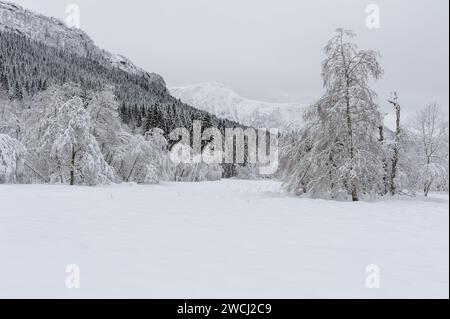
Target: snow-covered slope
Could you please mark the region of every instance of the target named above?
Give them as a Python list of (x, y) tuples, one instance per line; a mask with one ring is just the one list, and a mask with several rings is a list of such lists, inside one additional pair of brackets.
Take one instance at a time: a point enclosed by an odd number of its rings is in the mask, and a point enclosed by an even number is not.
[(164, 83), (163, 78), (156, 74), (149, 73), (136, 66), (130, 61), (123, 56), (110, 53), (97, 47), (90, 37), (86, 33), (79, 29), (67, 27), (64, 23), (57, 19), (38, 14), (23, 8), (15, 4), (0, 0), (0, 31), (5, 31), (14, 32), (50, 46), (64, 49), (72, 53), (85, 57), (89, 57), (106, 62), (127, 72), (141, 74), (146, 77), (152, 82), (157, 82)]
[(173, 96), (188, 104), (200, 109), (211, 113), (219, 117), (228, 119), (245, 125), (254, 127), (286, 129), (288, 127), (292, 127), (299, 128), (302, 124), (302, 117), (305, 105), (297, 103), (271, 103), (251, 100), (241, 97), (233, 91), (222, 84), (214, 83), (207, 83), (189, 86), (172, 88), (169, 90)]

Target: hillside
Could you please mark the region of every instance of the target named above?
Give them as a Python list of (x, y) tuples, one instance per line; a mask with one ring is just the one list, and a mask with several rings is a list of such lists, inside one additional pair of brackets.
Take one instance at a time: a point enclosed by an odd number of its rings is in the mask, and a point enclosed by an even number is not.
[[(61, 21), (28, 11), (19, 6), (0, 0), (0, 81), (0, 93), (2, 88), (8, 93), (9, 98), (20, 100), (31, 98), (37, 93), (53, 85), (59, 85), (69, 82), (77, 83), (87, 90), (98, 90), (108, 86), (113, 86), (115, 94), (121, 105), (122, 116), (133, 129), (139, 131), (144, 121), (142, 114), (144, 110), (154, 107), (159, 108), (162, 119), (169, 121), (164, 127), (166, 133), (177, 127), (192, 127), (192, 120), (201, 120), (210, 115), (206, 112), (199, 110), (186, 104), (171, 96), (162, 77), (156, 74), (147, 72), (136, 66), (125, 57), (113, 54), (99, 48), (95, 44), (83, 31), (66, 27)], [(226, 125), (232, 127), (238, 125), (227, 120), (221, 121), (216, 116), (211, 116), (212, 123)]]

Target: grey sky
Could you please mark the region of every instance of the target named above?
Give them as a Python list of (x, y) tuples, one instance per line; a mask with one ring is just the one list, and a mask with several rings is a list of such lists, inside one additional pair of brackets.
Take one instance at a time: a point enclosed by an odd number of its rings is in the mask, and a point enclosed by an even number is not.
[[(99, 46), (112, 52), (123, 54), (145, 69), (163, 75), (169, 86), (179, 86), (204, 82), (222, 82), (245, 97), (276, 102), (312, 102), (322, 94), (321, 74), (322, 48), (338, 26), (354, 30), (358, 35), (357, 41), (360, 47), (379, 50), (383, 55), (382, 63), (386, 72), (385, 78), (374, 86), (380, 97), (380, 104), (389, 110), (386, 100), (392, 90), (397, 90), (405, 111), (412, 112), (426, 103), (436, 101), (446, 108), (449, 103), (449, 31), (449, 0), (236, 0), (96, 0), (76, 0), (72, 1), (50, 0), (14, 0), (18, 4), (38, 12), (64, 19), (66, 4), (77, 3), (81, 11), (81, 26)], [(368, 29), (365, 24), (366, 16), (365, 7), (372, 3), (380, 5), (381, 29)]]

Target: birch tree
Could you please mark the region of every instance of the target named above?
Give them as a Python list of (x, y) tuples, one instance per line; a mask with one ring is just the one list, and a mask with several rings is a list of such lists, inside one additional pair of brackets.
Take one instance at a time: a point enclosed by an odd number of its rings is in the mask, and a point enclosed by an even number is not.
[[(55, 160), (56, 166), (53, 171), (52, 175), (53, 179), (58, 178), (63, 183), (86, 185), (95, 185), (107, 183), (113, 179), (113, 174), (108, 164), (104, 161), (103, 156), (95, 138), (90, 131), (90, 116), (84, 108), (80, 98), (74, 97), (63, 104), (59, 111), (55, 125), (45, 135), (45, 140), (51, 143), (50, 148), (50, 157)], [(54, 139), (47, 134), (54, 134)]]
[(378, 61), (380, 54), (371, 50), (359, 50), (355, 44), (349, 41), (355, 36), (351, 31), (338, 29), (336, 36), (331, 39), (325, 48), (326, 59), (323, 64), (323, 70), (322, 74), (325, 92), (323, 97), (306, 111), (305, 116), (307, 140), (309, 145), (305, 146), (302, 142), (302, 149), (292, 154), (297, 173), (285, 179), (288, 188), (297, 193), (307, 192), (316, 197), (337, 199), (344, 198), (349, 198), (353, 201), (359, 201), (361, 194), (379, 194), (383, 187), (382, 183), (383, 169), (381, 146), (379, 139), (379, 127), (382, 117), (375, 100), (376, 94), (369, 86), (369, 79), (379, 80), (383, 74), (383, 70)]
[(104, 159), (97, 141), (92, 133), (92, 127), (90, 115), (84, 105), (79, 87), (71, 84), (67, 84), (61, 87), (54, 87), (36, 97), (33, 104), (26, 117), (27, 131), (27, 145), (30, 152), (30, 159), (35, 170), (39, 171), (41, 175), (53, 183), (76, 185), (95, 185), (108, 183), (114, 179), (114, 172)]

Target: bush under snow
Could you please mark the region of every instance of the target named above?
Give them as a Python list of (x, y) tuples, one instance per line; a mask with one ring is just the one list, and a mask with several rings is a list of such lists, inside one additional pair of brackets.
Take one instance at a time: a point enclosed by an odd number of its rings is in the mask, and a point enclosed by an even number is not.
[(7, 135), (0, 134), (0, 184), (5, 183), (16, 183), (22, 167), (23, 165), (23, 157), (26, 152), (25, 148), (20, 142), (13, 138)]

